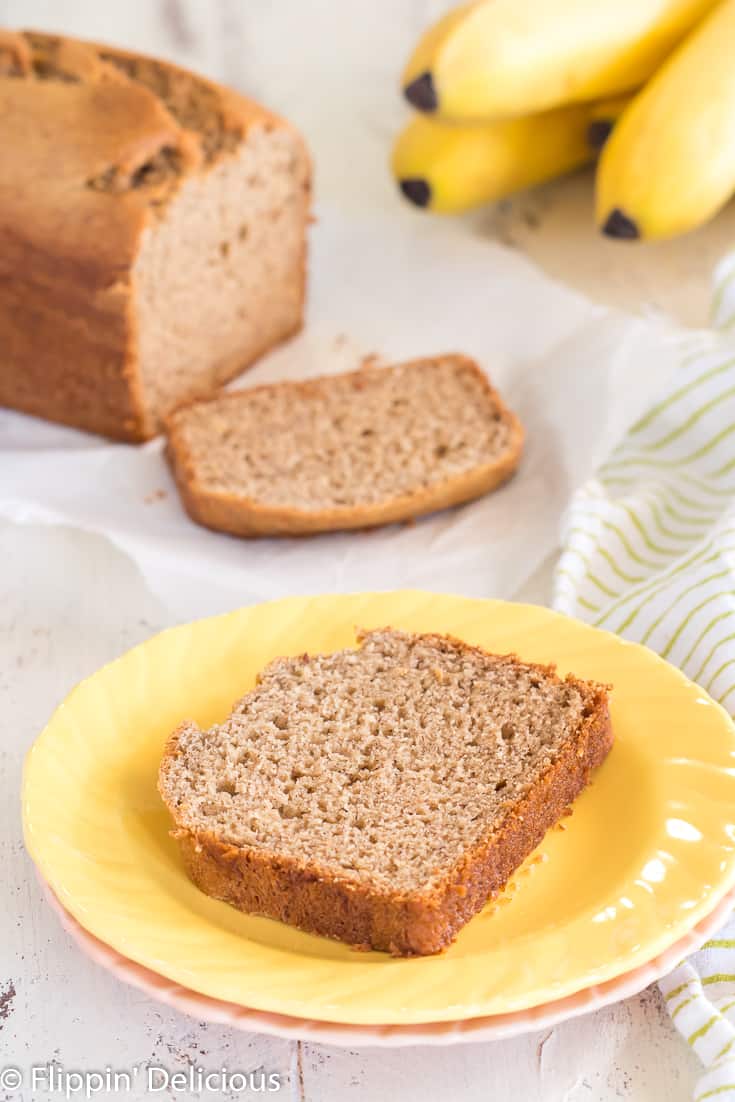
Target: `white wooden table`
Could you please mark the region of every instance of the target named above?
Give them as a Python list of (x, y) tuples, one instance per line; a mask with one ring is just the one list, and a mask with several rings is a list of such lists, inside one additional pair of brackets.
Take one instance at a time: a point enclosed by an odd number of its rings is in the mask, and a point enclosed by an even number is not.
[[(696, 1062), (670, 1024), (655, 990), (595, 1015), (513, 1041), (443, 1049), (345, 1051), (269, 1039), (191, 1020), (124, 986), (81, 955), (44, 903), (21, 839), (19, 796), (23, 755), (57, 703), (79, 679), (161, 627), (166, 617), (131, 562), (102, 538), (70, 530), (0, 525), (0, 858), (0, 1065), (27, 1069), (54, 1061), (66, 1069), (100, 1070), (152, 1063), (175, 1071), (194, 1065), (242, 1072), (262, 1067), (283, 1077), (282, 1097), (312, 1102), (459, 1099), (475, 1102), (598, 1102), (628, 1098), (640, 1102), (686, 1102), (697, 1072)], [(52, 0), (0, 0), (0, 24), (63, 30), (163, 54), (243, 88), (291, 116), (305, 132), (316, 155), (318, 194), (337, 199), (345, 210), (395, 203), (395, 193), (385, 170), (387, 144), (401, 114), (396, 85), (401, 62), (420, 28), (449, 4), (441, 0), (195, 0)], [(44, 1101), (61, 1095), (24, 1089), (0, 1097)], [(547, 600), (544, 578), (522, 596)], [(156, 1096), (183, 1099), (192, 1094), (166, 1091)], [(208, 1093), (200, 1097), (235, 1098), (234, 1093)]]

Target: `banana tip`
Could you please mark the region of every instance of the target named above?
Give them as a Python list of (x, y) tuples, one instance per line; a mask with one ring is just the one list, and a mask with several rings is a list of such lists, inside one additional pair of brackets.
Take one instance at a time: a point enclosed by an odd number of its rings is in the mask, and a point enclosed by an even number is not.
[(412, 106), (418, 110), (429, 113), (437, 111), (438, 99), (431, 71), (426, 71), (412, 81), (404, 87), (404, 96)]
[(431, 198), (431, 188), (427, 181), (419, 177), (402, 179), (399, 182), (400, 190), (406, 198), (416, 206), (424, 208), (429, 205)]
[(602, 231), (606, 236), (623, 240), (635, 240), (640, 238), (640, 232), (636, 223), (630, 218), (619, 208), (614, 208), (611, 212), (602, 226)]

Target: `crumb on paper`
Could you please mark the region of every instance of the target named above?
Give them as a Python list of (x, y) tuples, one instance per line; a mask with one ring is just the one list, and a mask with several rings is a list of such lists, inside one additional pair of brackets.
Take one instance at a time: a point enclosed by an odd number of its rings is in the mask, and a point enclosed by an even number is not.
[(144, 499), (144, 504), (153, 504), (159, 501), (165, 500), (168, 496), (167, 491), (159, 488), (146, 495)]
[(379, 366), (383, 363), (382, 358), (378, 353), (369, 353), (362, 357), (359, 367), (360, 370), (368, 370)]

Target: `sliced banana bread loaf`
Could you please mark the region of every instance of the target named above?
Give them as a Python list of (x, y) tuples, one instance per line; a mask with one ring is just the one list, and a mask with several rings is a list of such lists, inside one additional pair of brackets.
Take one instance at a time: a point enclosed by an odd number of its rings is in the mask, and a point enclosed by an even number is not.
[(440, 951), (505, 882), (572, 802), (612, 745), (606, 688), (507, 656), (495, 656), (448, 637), (383, 630), (360, 635), (361, 648), (331, 654), (277, 659), (269, 665), (226, 722), (205, 732), (187, 722), (170, 737), (160, 769), (159, 790), (171, 813), (187, 871), (200, 889), (245, 911), (265, 915), (354, 945), (389, 951), (398, 956)]
[(194, 403), (176, 411), (168, 420), (169, 454), (184, 504), (193, 519), (204, 525), (243, 536), (304, 533), (371, 526), (406, 519), (478, 497), (506, 481), (519, 463), (523, 434), (519, 421), (505, 406), (478, 366), (463, 356), (449, 355), (385, 368), (368, 368), (347, 374), (257, 387)]
[(0, 32), (0, 404), (116, 438), (138, 440), (157, 433), (163, 416), (184, 399), (210, 392), (302, 325), (310, 165), (302, 140), (291, 127), (253, 102), (168, 63), (84, 42), (32, 32)]

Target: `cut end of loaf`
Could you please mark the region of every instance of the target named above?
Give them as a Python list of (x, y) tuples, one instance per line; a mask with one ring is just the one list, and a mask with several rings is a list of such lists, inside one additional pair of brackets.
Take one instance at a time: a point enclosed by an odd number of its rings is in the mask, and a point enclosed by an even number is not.
[(138, 340), (142, 382), (149, 419), (156, 428), (173, 407), (185, 400), (209, 392), (238, 373), (275, 344), (296, 332), (302, 323), (305, 280), (305, 227), (309, 198), (309, 167), (299, 139), (289, 130), (261, 123), (250, 129), (242, 147), (199, 174), (187, 178), (146, 235), (133, 273), (139, 314)]
[(243, 535), (293, 533), (365, 526), (405, 519), (477, 497), (500, 484), (513, 473), (521, 455), (522, 429), (478, 366), (463, 356), (449, 355), (383, 368), (375, 368), (298, 383), (284, 383), (248, 389), (180, 409), (169, 421), (169, 447), (180, 488), (192, 516), (204, 524)]
[[(355, 943), (402, 952), (436, 951), (500, 887), (574, 797), (611, 745), (605, 689), (507, 656), (490, 655), (449, 638), (386, 630), (364, 633), (359, 650), (273, 660), (225, 723), (205, 731), (187, 723), (173, 736), (161, 766), (159, 786), (182, 839), (206, 854), (188, 866), (203, 889), (239, 906)], [(317, 883), (334, 899), (346, 890), (348, 912), (356, 911), (352, 926), (323, 913)], [(215, 873), (223, 853), (231, 864), (240, 854), (243, 881), (231, 882)], [(277, 882), (291, 884), (281, 895), (262, 872), (270, 867)]]

